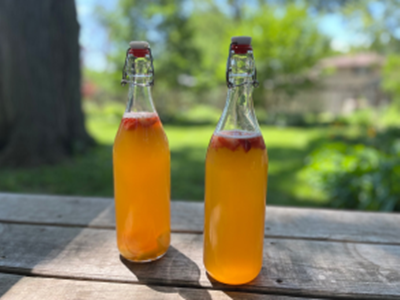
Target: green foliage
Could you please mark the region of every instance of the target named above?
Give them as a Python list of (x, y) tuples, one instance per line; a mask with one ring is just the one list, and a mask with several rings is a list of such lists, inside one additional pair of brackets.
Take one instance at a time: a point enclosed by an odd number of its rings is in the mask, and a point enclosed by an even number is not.
[(72, 158), (53, 166), (42, 166), (33, 168), (19, 169), (0, 169), (0, 190), (6, 192), (10, 192), (48, 194), (75, 195), (96, 196), (112, 196), (113, 192), (112, 161), (111, 162), (112, 146), (99, 145), (82, 154), (76, 155)]
[(118, 102), (125, 103), (127, 96), (127, 90), (120, 87), (116, 85), (121, 81), (121, 73), (113, 72), (101, 72), (92, 70), (85, 68), (83, 72), (84, 83), (93, 84), (95, 85), (95, 90), (94, 95), (90, 95), (88, 99), (83, 99), (84, 101), (87, 100), (99, 104), (103, 104), (114, 102)]
[[(121, 70), (125, 59), (126, 51), (131, 40), (148, 40), (152, 46), (153, 54), (155, 58), (155, 65), (157, 84), (166, 84), (169, 86), (176, 86), (178, 74), (190, 74), (196, 65), (193, 63), (199, 60), (199, 53), (193, 42), (193, 35), (194, 29), (189, 21), (189, 16), (182, 11), (183, 0), (166, 1), (162, 0), (141, 1), (135, 0), (120, 0), (114, 11), (107, 11), (101, 7), (98, 7), (97, 11), (100, 21), (108, 31), (112, 46), (109, 53), (109, 58), (117, 73)], [(158, 78), (162, 78), (159, 82)]]
[(286, 89), (295, 83), (287, 81), (282, 77), (300, 75), (311, 67), (315, 65), (318, 60), (328, 52), (327, 41), (319, 32), (316, 23), (309, 18), (306, 6), (300, 6), (292, 4), (284, 7), (261, 4), (257, 8), (245, 7), (240, 8), (244, 12), (239, 20), (231, 16), (224, 15), (224, 13), (211, 5), (198, 11), (192, 18), (200, 30), (196, 31), (196, 42), (201, 51), (203, 60), (198, 67), (203, 68), (202, 77), (205, 71), (211, 75), (210, 80), (219, 83), (223, 83), (225, 78), (226, 60), (231, 36), (240, 35), (252, 35), (252, 44), (254, 49), (258, 72), (259, 81), (280, 79), (280, 85), (287, 84)]
[(327, 193), (332, 207), (358, 209), (363, 210), (400, 211), (400, 148), (399, 129), (389, 129), (368, 142), (364, 142), (364, 144), (351, 144), (340, 142), (326, 144), (316, 150), (309, 156), (307, 165), (303, 171), (303, 175), (312, 186)]
[(221, 111), (211, 106), (205, 105), (196, 105), (185, 111), (177, 113), (165, 123), (169, 124), (182, 125), (211, 125), (215, 126), (220, 118)]
[[(87, 101), (84, 107), (87, 117), (87, 129), (99, 144), (87, 153), (78, 155), (60, 164), (52, 166), (43, 166), (38, 168), (13, 170), (7, 169), (0, 170), (0, 190), (14, 192), (98, 196), (113, 197), (112, 162), (112, 145), (124, 108), (123, 104), (116, 103), (100, 105)], [(319, 207), (325, 204), (323, 196), (314, 192), (298, 175), (304, 164), (304, 157), (320, 143), (325, 143), (332, 134), (345, 134), (358, 135), (357, 131), (332, 128), (327, 127), (321, 128), (278, 128), (270, 126), (261, 127), (267, 146), (270, 159), (269, 174), (268, 203), (282, 205)], [(165, 125), (165, 129), (169, 140), (171, 152), (171, 189), (172, 199), (191, 200), (203, 201), (204, 193), (204, 167), (206, 150), (211, 136), (215, 128), (215, 124), (204, 126), (193, 125), (189, 126)], [(185, 120), (204, 120), (203, 116), (216, 120), (217, 116), (216, 112), (201, 106), (196, 109), (189, 110)]]
[(397, 105), (400, 105), (400, 78), (399, 74), (400, 66), (400, 55), (393, 54), (388, 56), (386, 60), (385, 64), (383, 68), (383, 74), (382, 87), (385, 91), (389, 93), (397, 103)]
[[(115, 76), (107, 73), (102, 74), (113, 80), (116, 89), (119, 84), (120, 70), (123, 64), (126, 50), (130, 40), (148, 40), (152, 47), (155, 60), (156, 82), (154, 93), (157, 108), (161, 114), (170, 115), (181, 108), (196, 103), (219, 105), (218, 99), (224, 99), (226, 96), (217, 91), (218, 87), (224, 87), (226, 62), (231, 35), (252, 35), (259, 80), (262, 86), (255, 91), (255, 103), (261, 103), (264, 96), (263, 82), (268, 82), (274, 89), (293, 94), (298, 90), (310, 86), (306, 71), (329, 52), (328, 40), (318, 30), (317, 23), (310, 18), (306, 4), (300, 5), (290, 4), (283, 6), (276, 4), (261, 3), (257, 6), (251, 5), (241, 2), (227, 3), (229, 10), (214, 1), (185, 1), (181, 0), (165, 1), (160, 0), (142, 1), (120, 0), (114, 11), (109, 12), (99, 8), (97, 12), (100, 21), (108, 31), (111, 44), (109, 58)], [(237, 14), (226, 13), (233, 8)]]
[(399, 109), (399, 105), (394, 100), (389, 106), (385, 108), (382, 115), (379, 120), (381, 120), (380, 121), (384, 127), (396, 126), (400, 127)]
[[(366, 42), (365, 44), (355, 48), (354, 50), (365, 50), (366, 48), (383, 54), (399, 53), (400, 49), (400, 39), (397, 31), (400, 25), (400, 12), (399, 8), (400, 4), (400, 0), (356, 0), (358, 1), (345, 0), (339, 1), (337, 0), (332, 0), (338, 4), (333, 10), (342, 14), (347, 23), (348, 28), (358, 33)], [(333, 2), (331, 1), (318, 1), (321, 2)]]
[(377, 112), (370, 108), (366, 109), (363, 109), (357, 110), (352, 113), (348, 115), (345, 115), (339, 116), (333, 121), (336, 123), (344, 125), (351, 125), (365, 127), (372, 126), (377, 123), (375, 119), (376, 117)]

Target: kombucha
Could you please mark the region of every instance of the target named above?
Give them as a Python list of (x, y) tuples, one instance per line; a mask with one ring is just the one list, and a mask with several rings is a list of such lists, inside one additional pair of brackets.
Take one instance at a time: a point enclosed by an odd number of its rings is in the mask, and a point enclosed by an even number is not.
[(116, 214), (117, 243), (121, 255), (130, 261), (141, 262), (152, 261), (162, 256), (168, 249), (170, 242), (170, 158), (168, 142), (158, 115), (152, 112), (129, 112), (124, 114), (123, 118), (118, 130), (113, 149), (114, 181)]
[(264, 232), (265, 204), (266, 198), (268, 159), (263, 138), (260, 133), (237, 130), (217, 132), (212, 138), (208, 150), (206, 160), (204, 251), (204, 262), (207, 272), (218, 281), (229, 284), (244, 284), (254, 279), (260, 271), (262, 266)]

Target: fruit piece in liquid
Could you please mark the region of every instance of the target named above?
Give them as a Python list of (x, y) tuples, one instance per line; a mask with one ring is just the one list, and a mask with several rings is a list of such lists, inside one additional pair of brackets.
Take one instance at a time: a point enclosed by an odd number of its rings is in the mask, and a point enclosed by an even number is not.
[(261, 270), (262, 264), (264, 232), (265, 205), (267, 185), (268, 158), (263, 139), (261, 135), (237, 130), (235, 131), (222, 131), (212, 137), (207, 153), (206, 164), (205, 217), (204, 242), (204, 262), (207, 272), (218, 281), (229, 284), (244, 284), (254, 279)]
[(168, 142), (157, 113), (132, 113), (125, 113), (120, 125), (114, 144), (113, 153), (114, 182), (116, 213), (117, 242), (120, 254), (130, 261), (148, 261), (155, 260), (166, 252), (170, 243), (170, 156)]

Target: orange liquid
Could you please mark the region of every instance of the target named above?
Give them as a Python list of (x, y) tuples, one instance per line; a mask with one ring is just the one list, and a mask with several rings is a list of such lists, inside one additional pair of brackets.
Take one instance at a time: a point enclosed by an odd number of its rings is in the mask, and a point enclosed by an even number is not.
[(113, 151), (114, 184), (115, 196), (117, 241), (118, 247), (122, 256), (131, 261), (149, 261), (157, 259), (167, 251), (170, 243), (170, 153), (167, 139), (157, 114), (153, 113), (125, 113), (119, 128), (115, 141)]
[(244, 284), (254, 279), (260, 271), (262, 266), (264, 231), (265, 207), (267, 184), (268, 159), (264, 142), (261, 135), (256, 136), (240, 131), (226, 131), (213, 136), (207, 154), (206, 161), (204, 251), (204, 264), (208, 273), (215, 279), (225, 284)]

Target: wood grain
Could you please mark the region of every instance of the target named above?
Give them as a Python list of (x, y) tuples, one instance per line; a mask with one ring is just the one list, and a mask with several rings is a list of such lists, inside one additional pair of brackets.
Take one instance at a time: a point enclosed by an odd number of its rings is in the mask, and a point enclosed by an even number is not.
[(227, 292), (212, 290), (193, 288), (165, 287), (161, 286), (112, 283), (87, 281), (65, 280), (49, 278), (31, 277), (26, 277), (0, 273), (0, 298), (3, 300), (19, 300), (23, 299), (36, 300), (74, 300), (79, 299), (92, 300), (108, 300), (112, 299), (125, 300), (130, 300), (134, 299), (147, 300), (153, 299), (162, 300), (189, 299), (220, 300), (239, 299), (258, 300), (298, 300), (306, 298), (296, 298), (284, 296), (254, 294), (237, 292)]
[(201, 287), (232, 291), (238, 290), (255, 293), (274, 293), (293, 296), (380, 299), (400, 299), (400, 246), (387, 245), (282, 239), (265, 239), (264, 263), (261, 273), (254, 281), (244, 286), (237, 287), (220, 284), (207, 276), (202, 263), (202, 236), (197, 234), (173, 234), (171, 246), (165, 257), (156, 262), (147, 264), (132, 264), (120, 258), (116, 248), (114, 231), (99, 229), (23, 225), (17, 224), (0, 224), (0, 271), (56, 277), (108, 281), (122, 283), (136, 283), (197, 288)]
[[(392, 244), (400, 245), (400, 214), (388, 213), (371, 213), (314, 209), (288, 208), (267, 206), (266, 213), (265, 233), (267, 237), (282, 238), (291, 238), (339, 241)], [(107, 198), (72, 197), (12, 194), (0, 193), (0, 221), (56, 225), (89, 227), (96, 228), (113, 229), (115, 225), (113, 199)], [(171, 224), (173, 232), (180, 232), (201, 233), (203, 226), (203, 203), (173, 201), (171, 207)]]

